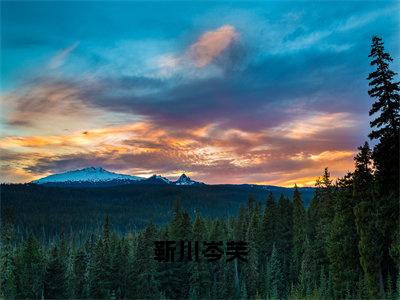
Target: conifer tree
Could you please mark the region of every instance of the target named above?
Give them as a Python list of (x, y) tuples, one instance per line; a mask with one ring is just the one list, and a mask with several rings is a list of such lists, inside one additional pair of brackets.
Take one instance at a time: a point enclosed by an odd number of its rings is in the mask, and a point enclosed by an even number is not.
[[(281, 271), (284, 282), (290, 282), (291, 278), (290, 265), (292, 260), (293, 242), (293, 205), (291, 201), (282, 195), (281, 196), (278, 205), (278, 213), (277, 232), (276, 247), (279, 254), (281, 265)], [(281, 296), (286, 296), (287, 289), (284, 294), (281, 294)]]
[(112, 279), (111, 256), (111, 234), (110, 221), (108, 216), (106, 216), (103, 227), (103, 234), (98, 240), (95, 246), (94, 246), (92, 259), (89, 270), (90, 284), (90, 293), (91, 297), (96, 298), (110, 297), (112, 293)]
[(304, 244), (304, 251), (301, 266), (298, 286), (298, 290), (301, 292), (302, 297), (307, 296), (307, 297), (311, 295), (315, 287), (314, 275), (315, 269), (314, 265), (315, 263), (312, 256), (312, 251), (310, 242), (307, 235)]
[(45, 267), (42, 250), (36, 238), (31, 233), (17, 255), (16, 266), (17, 298), (39, 298), (43, 297), (43, 282)]
[(326, 299), (327, 297), (327, 280), (324, 268), (321, 268), (320, 275), (319, 285), (318, 290), (318, 299)]
[(9, 298), (15, 298), (16, 294), (16, 283), (15, 272), (16, 272), (14, 259), (15, 251), (13, 245), (14, 233), (13, 218), (13, 214), (11, 210), (5, 210), (4, 214), (2, 217), (1, 235), (0, 256), (0, 268), (1, 272), (0, 277), (0, 297)]
[(116, 297), (118, 298), (122, 298), (126, 295), (127, 283), (127, 270), (126, 266), (128, 265), (128, 259), (129, 253), (128, 246), (125, 239), (118, 239), (117, 235), (112, 235), (116, 237), (113, 240), (113, 246), (111, 254), (111, 285)]
[[(210, 275), (206, 263), (202, 259), (197, 262), (193, 261), (188, 268), (191, 270), (190, 283), (191, 288), (189, 293), (192, 298), (198, 299), (202, 299), (206, 296), (208, 291), (211, 287)], [(201, 244), (205, 240), (206, 230), (204, 222), (200, 215), (196, 215), (193, 225), (192, 234), (191, 234), (193, 242), (198, 242)]]
[(329, 261), (327, 253), (328, 243), (328, 238), (331, 231), (331, 226), (335, 211), (334, 208), (334, 194), (335, 190), (327, 167), (326, 167), (322, 176), (316, 180), (316, 188), (313, 200), (312, 201), (308, 210), (308, 233), (311, 245), (312, 252), (312, 256), (315, 262), (315, 271), (311, 273), (313, 274), (315, 284), (319, 279), (320, 271), (322, 267), (326, 270), (329, 268)]
[(67, 282), (65, 262), (64, 263), (63, 258), (59, 251), (59, 250), (56, 244), (52, 250), (50, 258), (48, 263), (46, 269), (44, 280), (44, 294), (45, 298), (52, 299), (62, 299), (67, 298)]
[(360, 262), (364, 272), (364, 279), (368, 289), (370, 297), (379, 297), (383, 291), (383, 276), (381, 267), (381, 263), (383, 254), (382, 243), (382, 235), (380, 234), (378, 221), (379, 215), (379, 210), (378, 203), (372, 187), (374, 182), (372, 172), (371, 151), (367, 142), (365, 143), (364, 146), (358, 148), (359, 152), (355, 157), (355, 167), (353, 187), (353, 200), (356, 205), (354, 209), (355, 221), (359, 238), (359, 246)]
[(361, 203), (356, 206), (354, 211), (356, 219), (358, 233), (360, 237), (359, 246), (360, 262), (364, 272), (364, 276), (368, 291), (369, 297), (374, 298), (381, 298), (383, 291), (383, 278), (381, 266), (382, 256), (382, 245), (380, 237), (377, 233), (376, 214), (376, 209), (374, 206), (373, 202), (362, 201)]
[(179, 245), (182, 240), (186, 244), (190, 239), (192, 232), (192, 228), (190, 216), (186, 210), (182, 208), (179, 200), (174, 203), (173, 212), (173, 218), (168, 227), (168, 238), (169, 240), (178, 242), (175, 254), (176, 257), (175, 262), (169, 263), (168, 270), (164, 279), (167, 284), (170, 291), (166, 296), (175, 295), (179, 297), (188, 297), (190, 288), (189, 284), (190, 282), (190, 276), (188, 268), (186, 268), (186, 262), (181, 262), (177, 260), (181, 254)]
[(157, 262), (153, 259), (154, 251), (154, 242), (156, 239), (157, 232), (154, 224), (149, 224), (142, 233), (139, 238), (138, 244), (136, 269), (138, 274), (136, 284), (136, 292), (135, 297), (140, 298), (147, 298), (154, 299), (159, 293), (159, 285), (157, 267)]
[(86, 275), (87, 261), (87, 257), (85, 251), (81, 247), (74, 256), (74, 266), (73, 271), (74, 269), (74, 283), (73, 285), (74, 293), (73, 297), (76, 298), (80, 299), (85, 297), (87, 295), (85, 295), (87, 287)]
[(338, 180), (335, 201), (335, 215), (331, 225), (331, 230), (328, 237), (327, 252), (330, 264), (328, 269), (332, 276), (331, 280), (335, 290), (335, 296), (341, 298), (346, 296), (347, 292), (353, 293), (358, 280), (360, 268), (358, 248), (358, 242), (359, 238), (357, 232), (356, 225), (354, 221), (355, 217), (353, 212), (355, 204), (352, 198), (353, 194), (353, 174), (349, 173), (343, 178)]
[(370, 138), (379, 140), (379, 143), (375, 146), (373, 154), (374, 161), (376, 168), (376, 175), (379, 185), (381, 194), (386, 195), (392, 193), (398, 197), (399, 191), (399, 138), (398, 138), (400, 126), (400, 91), (399, 82), (394, 81), (395, 74), (389, 67), (389, 63), (393, 61), (389, 53), (385, 52), (383, 40), (379, 37), (375, 35), (372, 39), (371, 51), (369, 56), (371, 59), (370, 65), (376, 68), (370, 73), (367, 79), (371, 88), (368, 92), (371, 97), (376, 99), (369, 113), (371, 116), (379, 114), (370, 124), (373, 129), (369, 136)]
[(272, 192), (270, 192), (268, 196), (263, 218), (263, 227), (264, 243), (263, 247), (264, 251), (263, 255), (264, 259), (271, 255), (274, 242), (275, 242), (277, 230), (277, 208)]
[(394, 267), (394, 261), (399, 258), (389, 256), (395, 252), (389, 252), (395, 245), (395, 241), (399, 226), (400, 209), (398, 204), (400, 183), (399, 178), (400, 174), (399, 163), (399, 158), (400, 152), (399, 148), (400, 112), (400, 83), (394, 80), (394, 76), (398, 75), (390, 69), (389, 65), (392, 61), (390, 54), (385, 51), (384, 44), (380, 37), (374, 36), (372, 39), (371, 51), (369, 56), (371, 60), (370, 64), (375, 70), (368, 75), (369, 84), (371, 88), (368, 92), (371, 97), (375, 99), (369, 114), (376, 118), (370, 122), (372, 130), (369, 137), (378, 141), (373, 150), (373, 157), (375, 169), (375, 178), (379, 195), (374, 199), (377, 203), (377, 226), (380, 230), (383, 245), (382, 250), (382, 266), (383, 280), (380, 280), (380, 290), (383, 290), (383, 282), (386, 276), (395, 276), (397, 271)]
[(281, 298), (286, 294), (284, 290), (285, 286), (284, 279), (282, 272), (282, 267), (281, 263), (277, 249), (274, 244), (269, 262), (269, 266), (271, 274), (271, 286), (270, 284), (272, 298), (276, 299)]
[(292, 279), (296, 284), (299, 275), (303, 253), (304, 253), (304, 244), (306, 233), (306, 215), (304, 205), (301, 196), (296, 184), (294, 188), (293, 199), (293, 244), (292, 267), (291, 269), (292, 273)]

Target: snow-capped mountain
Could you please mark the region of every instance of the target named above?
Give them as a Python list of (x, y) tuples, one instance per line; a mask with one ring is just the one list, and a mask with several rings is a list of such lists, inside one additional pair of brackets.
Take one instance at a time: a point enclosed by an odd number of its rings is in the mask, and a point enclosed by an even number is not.
[(82, 169), (69, 171), (63, 173), (50, 175), (40, 179), (32, 182), (37, 184), (60, 183), (96, 183), (116, 181), (129, 181), (136, 182), (145, 179), (141, 177), (122, 174), (120, 174), (108, 171), (100, 167), (90, 167)]
[(88, 167), (86, 168), (77, 170), (69, 171), (63, 173), (55, 174), (33, 181), (31, 183), (40, 184), (63, 186), (107, 186), (127, 184), (154, 185), (174, 185), (181, 186), (204, 185), (204, 183), (192, 180), (184, 174), (181, 175), (178, 180), (174, 182), (160, 175), (154, 175), (148, 178), (115, 173), (106, 170), (100, 167)]
[(183, 174), (178, 178), (178, 180), (173, 183), (176, 185), (202, 185), (205, 183), (195, 181), (190, 179), (187, 175)]

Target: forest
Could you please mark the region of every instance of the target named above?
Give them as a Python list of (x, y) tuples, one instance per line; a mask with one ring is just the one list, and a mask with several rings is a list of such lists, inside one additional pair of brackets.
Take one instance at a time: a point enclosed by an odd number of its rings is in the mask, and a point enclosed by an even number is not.
[[(168, 223), (156, 224), (149, 219), (143, 229), (120, 231), (118, 219), (106, 216), (101, 227), (79, 240), (65, 233), (61, 227), (56, 238), (45, 241), (32, 232), (22, 239), (18, 235), (12, 214), (2, 209), (1, 248), (0, 259), (1, 271), (1, 296), (5, 298), (30, 299), (38, 298), (61, 299), (67, 298), (164, 299), (353, 299), (399, 299), (400, 293), (399, 178), (399, 167), (400, 89), (389, 66), (392, 59), (385, 49), (381, 38), (373, 37), (370, 57), (373, 71), (368, 77), (370, 87), (369, 94), (374, 101), (370, 111), (372, 117), (370, 138), (374, 145), (371, 150), (368, 142), (359, 147), (354, 160), (354, 170), (333, 182), (327, 167), (316, 181), (314, 195), (309, 205), (305, 205), (301, 190), (295, 187), (292, 195), (265, 194), (262, 200), (249, 195), (247, 203), (241, 205), (236, 215), (210, 216), (201, 211), (189, 212), (182, 204), (186, 200), (174, 201)], [(246, 241), (249, 245), (248, 262), (219, 260), (215, 262), (191, 261), (159, 262), (155, 258), (155, 241)]]
[[(0, 186), (2, 200), (1, 207), (2, 215), (8, 215), (12, 216), (16, 238), (24, 239), (32, 232), (42, 242), (50, 241), (59, 235), (62, 228), (66, 237), (81, 241), (91, 234), (100, 232), (105, 216), (109, 217), (112, 221), (114, 230), (122, 234), (128, 233), (129, 231), (143, 229), (151, 221), (158, 225), (168, 223), (172, 216), (171, 208), (175, 200), (180, 200), (182, 206), (193, 218), (196, 212), (211, 218), (222, 218), (234, 216), (238, 213), (241, 204), (246, 203), (249, 193), (253, 196), (255, 200), (263, 201), (268, 193), (272, 193), (277, 199), (282, 194), (286, 197), (291, 197), (293, 189), (289, 188), (242, 185), (212, 185), (190, 186), (150, 185), (126, 185), (111, 187), (88, 187), (84, 188), (44, 186), (32, 184), (9, 184)], [(314, 193), (314, 188), (300, 188), (305, 206), (309, 205)]]

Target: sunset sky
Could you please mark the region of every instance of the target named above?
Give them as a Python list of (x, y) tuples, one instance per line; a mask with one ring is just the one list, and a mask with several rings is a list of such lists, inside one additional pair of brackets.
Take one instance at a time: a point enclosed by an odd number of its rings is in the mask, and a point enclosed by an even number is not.
[(210, 183), (256, 183), (291, 186), (295, 183), (304, 186), (311, 185), (327, 165), (333, 176), (338, 177), (353, 169), (353, 157), (357, 147), (366, 140), (369, 129), (368, 111), (371, 104), (366, 77), (371, 70), (368, 57), (372, 35), (380, 35), (394, 60), (391, 68), (399, 72), (400, 2), (244, 2), (166, 2), (1, 2), (1, 95), (0, 118), (1, 182), (26, 182), (54, 173), (91, 166), (100, 166), (110, 171), (143, 176), (158, 174), (174, 179), (183, 172), (194, 179)]

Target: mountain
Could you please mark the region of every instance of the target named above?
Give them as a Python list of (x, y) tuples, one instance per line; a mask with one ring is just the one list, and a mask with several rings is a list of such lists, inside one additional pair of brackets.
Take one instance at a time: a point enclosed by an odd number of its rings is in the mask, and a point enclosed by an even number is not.
[(202, 182), (198, 182), (190, 179), (187, 175), (183, 174), (178, 178), (178, 180), (173, 183), (176, 185), (203, 185), (206, 184)]
[(87, 187), (92, 186), (113, 186), (129, 184), (152, 185), (176, 185), (180, 186), (189, 185), (204, 185), (204, 183), (192, 180), (184, 174), (181, 175), (177, 181), (173, 182), (166, 178), (160, 175), (154, 175), (148, 178), (115, 173), (106, 170), (100, 167), (87, 167), (87, 168), (65, 172), (63, 173), (50, 175), (46, 177), (34, 181), (31, 183), (58, 186), (77, 186), (81, 187), (83, 186)]
[[(154, 175), (148, 178), (115, 173), (106, 170), (100, 167), (87, 167), (87, 168), (55, 174), (33, 181), (31, 183), (42, 185), (65, 187), (102, 187), (126, 185), (147, 185), (180, 186), (208, 186), (207, 184), (193, 180), (185, 174), (182, 174), (176, 181), (172, 181), (160, 175)], [(258, 190), (266, 192), (279, 193), (287, 194), (285, 192), (293, 189), (276, 186), (249, 184), (223, 184), (214, 186), (228, 187), (231, 186), (251, 190)], [(300, 188), (301, 191), (313, 194), (314, 188)]]
[(33, 183), (40, 184), (92, 184), (107, 183), (122, 184), (138, 182), (144, 178), (135, 176), (120, 174), (108, 171), (100, 167), (89, 167), (82, 169), (69, 171), (62, 173), (50, 175), (41, 179), (33, 181)]
[(160, 175), (154, 175), (146, 179), (140, 180), (142, 181), (135, 182), (135, 184), (148, 185), (169, 185), (174, 183), (170, 181), (170, 180)]

